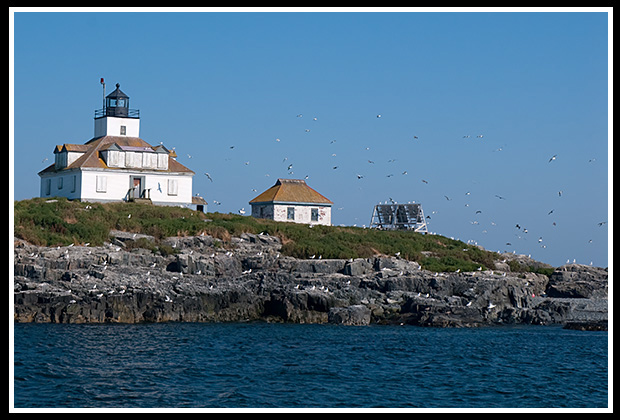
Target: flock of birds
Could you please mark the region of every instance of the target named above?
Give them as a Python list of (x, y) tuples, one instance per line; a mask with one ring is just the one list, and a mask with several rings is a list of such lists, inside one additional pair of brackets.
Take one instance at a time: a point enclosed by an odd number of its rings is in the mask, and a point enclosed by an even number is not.
[[(295, 163), (290, 161), (288, 156), (282, 156), (280, 172), (285, 172), (287, 177), (303, 178), (307, 180), (310, 176), (307, 173), (301, 176), (294, 174), (297, 168)], [(521, 222), (516, 222), (515, 225), (516, 230), (515, 235), (518, 239), (524, 239), (530, 230), (523, 228)], [(471, 135), (465, 133), (461, 138), (465, 141), (486, 141), (484, 134)], [(402, 169), (398, 172), (390, 171), (384, 175), (387, 178), (395, 177), (395, 173), (405, 176), (409, 175), (408, 169)], [(362, 181), (368, 177), (363, 171), (358, 170), (355, 174), (355, 180)], [(543, 249), (547, 248), (547, 243), (545, 243), (542, 235), (536, 235), (538, 245)], [(217, 177), (210, 172), (204, 172), (204, 175), (210, 183), (216, 182)], [(377, 167), (377, 158), (366, 159), (366, 167)], [(548, 158), (547, 164), (554, 164), (558, 159), (558, 154), (554, 154)], [(336, 173), (341, 166), (338, 164), (330, 164), (324, 168), (329, 168)], [(415, 134), (411, 134), (409, 139), (415, 142), (419, 142), (421, 136)], [(430, 211), (426, 217), (428, 224), (432, 216), (438, 213), (437, 211)], [(423, 185), (429, 185), (429, 178), (419, 178), (419, 180)], [(507, 200), (507, 196), (496, 194), (493, 197), (499, 200)], [(241, 207), (236, 211), (242, 215), (247, 213), (245, 207)], [(454, 197), (450, 195), (444, 195), (446, 202), (452, 202)], [(213, 199), (212, 202), (216, 207), (222, 205), (221, 201)], [(245, 167), (251, 165), (251, 160), (242, 160)], [(229, 146), (229, 151), (239, 150), (234, 144)], [(555, 209), (551, 209), (547, 211), (547, 217), (554, 214)], [(274, 139), (277, 144), (285, 143), (279, 137)], [(303, 132), (307, 134), (311, 132), (313, 128), (304, 128)], [(503, 147), (493, 149), (493, 152), (503, 152)], [(387, 164), (393, 164), (398, 159), (388, 159)], [(333, 159), (338, 155), (330, 150), (329, 154)], [(563, 190), (557, 190), (558, 197), (563, 197)], [(509, 247), (513, 245), (510, 240), (505, 242), (505, 246)], [(328, 144), (333, 145), (338, 141), (335, 139), (331, 139)], [(475, 216), (484, 212), (480, 209), (476, 209)], [(295, 118), (304, 119), (303, 114), (297, 114)], [(606, 221), (596, 223), (599, 227), (605, 225)], [(473, 225), (480, 225), (477, 220), (469, 222)], [(383, 118), (383, 114), (376, 114), (377, 119)], [(311, 121), (315, 122), (318, 121), (318, 117), (312, 117)], [(590, 164), (596, 160), (594, 158), (587, 160)], [(251, 188), (252, 192), (257, 193), (258, 188)], [(438, 207), (429, 202), (429, 208)], [(476, 241), (470, 240), (466, 242), (478, 244)], [(471, 192), (467, 191), (464, 196), (470, 196)], [(366, 151), (370, 151), (370, 147), (363, 147)], [(481, 233), (487, 233), (488, 229), (484, 229)], [(342, 210), (344, 207), (336, 207), (337, 210)], [(258, 177), (254, 176), (252, 180), (258, 180)], [(495, 226), (495, 222), (491, 222), (491, 226)], [(269, 172), (264, 175), (269, 178)], [(469, 208), (469, 202), (464, 205)], [(191, 159), (192, 156), (188, 154), (187, 157)], [(555, 220), (552, 225), (557, 226)], [(593, 243), (591, 238), (588, 243)], [(232, 160), (232, 158), (228, 158), (225, 160)], [(395, 202), (391, 198), (390, 201)]]

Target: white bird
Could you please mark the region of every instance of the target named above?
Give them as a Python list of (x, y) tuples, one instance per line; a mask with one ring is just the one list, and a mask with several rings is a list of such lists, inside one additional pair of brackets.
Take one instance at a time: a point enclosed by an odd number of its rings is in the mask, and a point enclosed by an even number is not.
[(465, 305), (468, 307), (470, 307), (472, 303), (472, 301), (470, 301)]
[(553, 155), (549, 160), (548, 162), (550, 163), (551, 162), (556, 159), (557, 155)]
[(212, 182), (213, 182), (212, 178), (209, 173), (205, 172), (204, 175)]
[(379, 114), (378, 113), (377, 118), (381, 118), (381, 114)]
[(242, 215), (246, 213), (245, 209), (244, 208), (240, 208), (238, 212)]
[(489, 303), (487, 308), (489, 309), (493, 309), (492, 308), (496, 307), (496, 305), (490, 302)]

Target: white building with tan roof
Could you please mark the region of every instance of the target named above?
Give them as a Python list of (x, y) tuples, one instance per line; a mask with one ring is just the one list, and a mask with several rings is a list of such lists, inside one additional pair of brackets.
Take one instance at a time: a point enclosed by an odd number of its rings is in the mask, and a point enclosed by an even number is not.
[(334, 203), (307, 185), (304, 180), (294, 179), (278, 179), (276, 184), (249, 202), (252, 208), (252, 216), (256, 218), (263, 218), (278, 221), (301, 223), (313, 225), (331, 225), (331, 207)]
[(54, 148), (55, 162), (38, 173), (41, 179), (40, 197), (52, 197), (56, 196), (84, 201), (99, 202), (124, 201), (144, 201), (159, 205), (169, 205), (195, 208), (200, 205), (207, 206), (203, 198), (192, 196), (192, 181), (195, 173), (177, 161), (175, 151), (168, 149), (162, 145), (153, 146), (139, 137), (140, 120), (139, 111), (129, 108), (129, 97), (120, 90), (120, 85), (116, 83), (116, 89), (105, 98), (104, 108), (95, 111), (94, 137), (83, 144), (75, 144), (65, 143)]

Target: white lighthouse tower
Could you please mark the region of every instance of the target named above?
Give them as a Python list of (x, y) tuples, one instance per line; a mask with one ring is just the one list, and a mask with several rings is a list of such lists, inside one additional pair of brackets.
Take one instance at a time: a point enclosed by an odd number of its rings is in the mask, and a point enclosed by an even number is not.
[(82, 144), (69, 143), (57, 144), (54, 150), (54, 163), (38, 173), (41, 178), (41, 197), (65, 197), (72, 200), (95, 202), (130, 201), (172, 206), (181, 206), (197, 209), (206, 207), (204, 199), (192, 195), (192, 183), (194, 172), (176, 160), (177, 155), (174, 149), (167, 149), (162, 143), (153, 146), (139, 137), (140, 119), (140, 112), (129, 108), (129, 97), (120, 90), (120, 85), (116, 83), (116, 89), (105, 97), (105, 85), (101, 80), (104, 89), (104, 97), (103, 108), (95, 111), (94, 137)]
[(125, 93), (120, 90), (120, 84), (116, 83), (116, 89), (105, 98), (104, 108), (95, 111), (95, 124), (94, 137), (111, 136), (118, 136), (139, 137), (140, 120), (139, 117), (139, 110), (129, 108), (129, 98)]

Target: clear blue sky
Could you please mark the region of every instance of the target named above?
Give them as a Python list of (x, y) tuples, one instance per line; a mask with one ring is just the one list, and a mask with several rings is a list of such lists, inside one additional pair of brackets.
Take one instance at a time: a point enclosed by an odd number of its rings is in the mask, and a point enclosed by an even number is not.
[(607, 266), (610, 193), (608, 110), (608, 13), (612, 8), (573, 12), (403, 12), (251, 12), (235, 13), (71, 12), (35, 13), (17, 9), (14, 15), (14, 130), (12, 138), (14, 200), (39, 196), (39, 171), (50, 164), (56, 143), (84, 143), (93, 137), (95, 111), (102, 103), (101, 77), (105, 78), (108, 94), (117, 82), (130, 97), (130, 105), (141, 110), (141, 139), (177, 148), (178, 160), (196, 172), (193, 188), (210, 202), (208, 211), (231, 212), (250, 208), (248, 201), (274, 184), (278, 178), (308, 178), (308, 184), (334, 202), (332, 224), (369, 225), (374, 204), (388, 200), (421, 202), (432, 232), (477, 243), (490, 250), (523, 253), (556, 266), (575, 259), (580, 263)]

